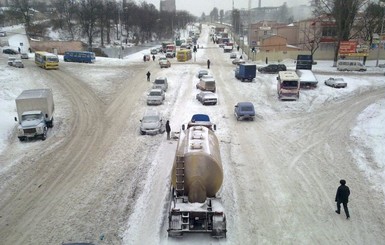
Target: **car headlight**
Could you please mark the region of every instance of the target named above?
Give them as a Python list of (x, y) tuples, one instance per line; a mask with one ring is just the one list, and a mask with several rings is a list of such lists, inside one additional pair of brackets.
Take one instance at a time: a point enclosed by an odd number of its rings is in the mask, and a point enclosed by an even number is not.
[(44, 131), (44, 127), (42, 126), (40, 126), (36, 128), (36, 132), (39, 133), (43, 133)]

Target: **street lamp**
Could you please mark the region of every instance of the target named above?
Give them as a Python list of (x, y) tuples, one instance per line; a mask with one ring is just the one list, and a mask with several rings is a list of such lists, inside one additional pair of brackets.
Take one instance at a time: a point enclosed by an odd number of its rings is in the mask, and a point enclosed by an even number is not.
[(383, 13), (381, 23), (381, 29), (379, 37), (379, 41), (378, 46), (377, 54), (376, 67), (378, 67), (379, 63), (380, 50), (380, 46), (382, 39), (381, 41), (381, 36), (383, 32), (384, 23), (385, 11), (384, 4), (385, 6), (384, 2), (380, 2), (380, 5), (383, 9)]

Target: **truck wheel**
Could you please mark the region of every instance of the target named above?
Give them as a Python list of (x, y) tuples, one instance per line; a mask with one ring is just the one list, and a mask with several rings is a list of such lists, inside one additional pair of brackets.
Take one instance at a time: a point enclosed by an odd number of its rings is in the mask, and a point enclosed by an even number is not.
[(19, 137), (19, 141), (21, 141), (21, 142), (25, 140), (25, 138), (23, 137)]

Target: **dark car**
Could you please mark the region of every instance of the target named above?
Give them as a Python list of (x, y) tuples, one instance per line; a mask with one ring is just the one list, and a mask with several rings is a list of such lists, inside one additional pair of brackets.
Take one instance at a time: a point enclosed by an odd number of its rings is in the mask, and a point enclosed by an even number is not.
[(283, 64), (270, 64), (267, 66), (258, 68), (258, 71), (261, 73), (265, 73), (274, 74), (279, 72), (280, 71), (285, 71), (287, 70), (285, 65)]
[(3, 49), (3, 53), (6, 54), (14, 54), (12, 55), (18, 54), (18, 52), (12, 49)]
[(255, 111), (254, 106), (251, 102), (239, 102), (235, 105), (234, 110), (234, 114), (237, 120), (254, 120), (255, 115)]

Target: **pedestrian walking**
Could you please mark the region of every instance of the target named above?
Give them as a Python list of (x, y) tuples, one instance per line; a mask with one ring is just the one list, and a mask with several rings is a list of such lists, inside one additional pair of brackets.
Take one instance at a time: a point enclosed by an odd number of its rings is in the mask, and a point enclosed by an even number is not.
[(20, 53), (21, 52), (21, 48), (19, 46), (18, 48), (18, 52)]
[(171, 130), (169, 122), (169, 120), (167, 120), (166, 125), (167, 139), (168, 140), (170, 140), (170, 134)]
[(155, 55), (152, 56), (153, 61), (155, 61)]
[(342, 202), (344, 209), (346, 215), (346, 219), (349, 219), (350, 217), (350, 216), (347, 204), (348, 204), (348, 198), (350, 194), (350, 190), (348, 186), (346, 186), (346, 181), (342, 179), (341, 178), (340, 183), (341, 185), (338, 187), (336, 195), (335, 200), (337, 203), (337, 209), (335, 212), (338, 214), (340, 214), (340, 206)]
[(150, 81), (150, 78), (151, 74), (149, 70), (146, 75), (147, 77), (147, 81)]
[(238, 44), (237, 49), (238, 52), (240, 48)]
[(207, 68), (210, 69), (210, 65), (211, 63), (209, 59), (207, 61)]

